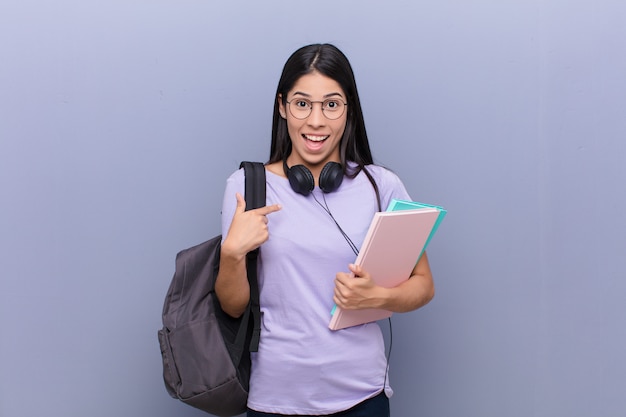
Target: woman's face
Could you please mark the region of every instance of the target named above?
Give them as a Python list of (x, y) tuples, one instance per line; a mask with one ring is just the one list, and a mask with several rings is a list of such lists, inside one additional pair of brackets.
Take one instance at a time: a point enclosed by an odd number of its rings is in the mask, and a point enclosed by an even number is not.
[[(309, 168), (317, 179), (322, 167), (329, 161), (340, 162), (339, 144), (345, 130), (348, 110), (342, 106), (348, 101), (345, 93), (336, 81), (317, 72), (312, 72), (301, 77), (287, 94), (286, 101), (291, 104), (283, 104), (283, 100), (278, 96), (280, 115), (286, 119), (288, 130), (292, 145), (292, 151), (287, 161), (289, 166), (302, 164)], [(313, 102), (311, 111), (309, 115), (303, 110), (309, 102)], [(339, 117), (333, 120), (326, 116), (337, 117), (338, 112), (335, 108), (340, 108), (344, 111)], [(322, 102), (325, 102), (326, 114), (322, 111)], [(299, 116), (304, 118), (296, 118), (294, 114)]]

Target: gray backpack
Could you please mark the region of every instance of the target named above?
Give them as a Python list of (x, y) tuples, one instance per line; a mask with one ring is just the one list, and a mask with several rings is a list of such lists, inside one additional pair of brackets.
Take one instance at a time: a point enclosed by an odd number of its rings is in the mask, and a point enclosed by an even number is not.
[[(232, 416), (245, 413), (249, 386), (250, 366), (250, 351), (257, 351), (260, 334), (260, 313), (256, 263), (259, 249), (247, 254), (247, 271), (250, 284), (250, 302), (241, 318), (234, 319), (222, 311), (213, 289), (219, 268), (221, 236), (217, 236), (207, 241), (177, 253), (175, 271), (165, 299), (162, 316), (163, 328), (158, 333), (163, 365), (163, 376), (166, 388), (169, 394), (189, 405), (218, 416)], [(265, 169), (262, 163), (242, 162), (241, 167), (245, 168), (245, 188), (246, 210), (262, 207), (265, 203)]]

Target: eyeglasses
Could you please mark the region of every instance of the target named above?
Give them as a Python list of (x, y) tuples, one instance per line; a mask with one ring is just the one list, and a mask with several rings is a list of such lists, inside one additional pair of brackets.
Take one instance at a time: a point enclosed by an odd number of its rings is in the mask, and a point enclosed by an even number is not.
[(303, 98), (295, 98), (290, 101), (285, 102), (288, 104), (290, 112), (296, 119), (306, 119), (312, 112), (313, 104), (320, 103), (323, 114), (327, 119), (334, 120), (339, 118), (343, 115), (348, 104), (336, 98), (333, 98), (322, 101), (313, 101)]

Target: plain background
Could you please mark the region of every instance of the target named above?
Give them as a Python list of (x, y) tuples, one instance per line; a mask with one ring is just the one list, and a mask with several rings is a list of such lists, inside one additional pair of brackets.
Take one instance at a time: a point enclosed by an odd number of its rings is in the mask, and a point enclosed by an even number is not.
[(175, 252), (218, 233), (224, 181), (242, 159), (265, 160), (269, 157), (270, 120), (276, 85), (285, 60), (297, 47), (314, 42), (333, 42), (348, 55), (354, 67), (375, 160), (399, 173), (414, 199), (445, 206), (450, 212), (428, 250), (437, 285), (436, 299), (420, 311), (394, 316), (391, 376), (395, 392), (391, 404), (394, 417), (427, 416), (489, 417), (622, 416), (626, 407), (626, 191), (626, 4), (622, 0), (436, 1), (218, 1), (110, 0), (106, 2), (5, 0), (0, 4), (0, 409), (1, 417), (136, 416), (199, 416), (203, 414), (170, 398), (163, 387), (157, 332), (164, 295), (173, 273)]

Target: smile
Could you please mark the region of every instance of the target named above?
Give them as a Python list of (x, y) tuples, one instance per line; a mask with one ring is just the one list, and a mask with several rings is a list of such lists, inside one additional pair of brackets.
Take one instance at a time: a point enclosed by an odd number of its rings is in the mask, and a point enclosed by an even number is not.
[(303, 135), (304, 138), (310, 141), (316, 142), (320, 142), (325, 140), (330, 136), (328, 135), (323, 136), (311, 135)]

